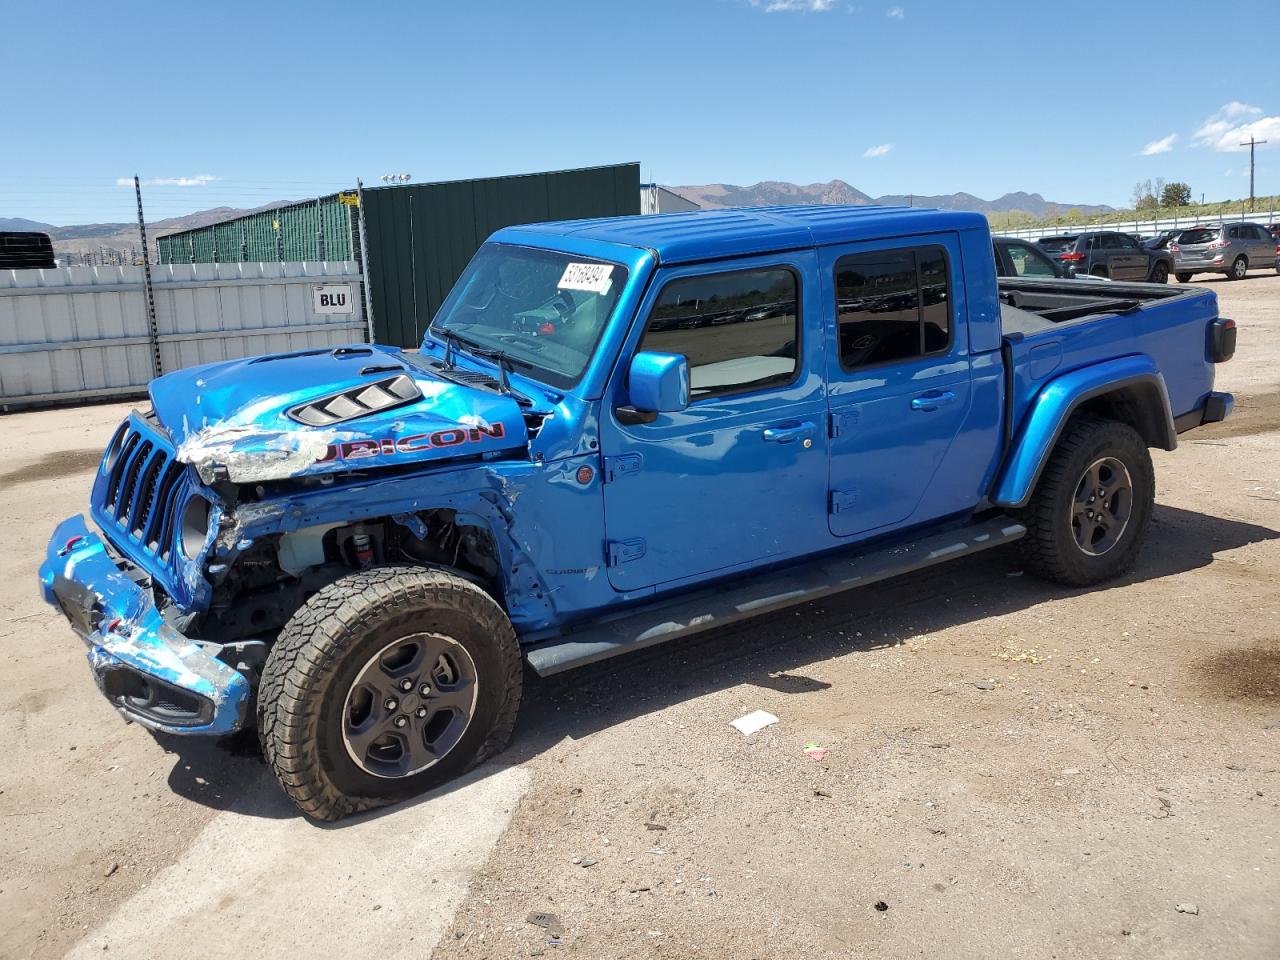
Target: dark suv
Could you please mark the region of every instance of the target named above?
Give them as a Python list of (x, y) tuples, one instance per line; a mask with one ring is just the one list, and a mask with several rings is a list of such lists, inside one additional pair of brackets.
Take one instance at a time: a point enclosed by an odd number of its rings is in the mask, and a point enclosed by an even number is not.
[(1167, 252), (1156, 249), (1145, 249), (1131, 236), (1117, 232), (1088, 232), (1040, 238), (1036, 243), (1060, 265), (1068, 276), (1088, 275), (1119, 280), (1165, 283), (1173, 269), (1173, 259)]

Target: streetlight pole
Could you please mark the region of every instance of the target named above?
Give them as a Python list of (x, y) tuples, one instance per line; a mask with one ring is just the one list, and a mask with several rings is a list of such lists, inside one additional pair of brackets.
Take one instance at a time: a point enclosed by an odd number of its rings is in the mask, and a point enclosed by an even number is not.
[(1250, 150), (1250, 213), (1254, 212), (1254, 202), (1255, 198), (1254, 183), (1254, 153), (1256, 145), (1263, 145), (1269, 141), (1256, 141), (1252, 135), (1247, 143), (1240, 143), (1239, 146), (1249, 146)]

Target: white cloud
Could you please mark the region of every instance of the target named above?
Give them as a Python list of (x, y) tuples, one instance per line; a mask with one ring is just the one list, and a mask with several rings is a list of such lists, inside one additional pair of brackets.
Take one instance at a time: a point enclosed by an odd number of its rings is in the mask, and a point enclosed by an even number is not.
[(1226, 104), (1206, 120), (1193, 137), (1197, 145), (1209, 147), (1216, 152), (1242, 152), (1248, 149), (1247, 141), (1252, 137), (1257, 140), (1267, 140), (1273, 143), (1280, 141), (1280, 116), (1262, 116), (1263, 109), (1235, 101)]
[[(185, 177), (167, 177), (144, 179), (140, 182), (145, 186), (171, 186), (184, 187), (203, 186), (218, 179), (216, 176), (205, 174)], [(115, 183), (119, 186), (133, 186), (133, 177), (119, 177)]]
[(811, 12), (816, 13), (830, 11), (835, 5), (837, 0), (750, 0), (751, 6), (763, 9), (766, 13), (781, 12)]
[(887, 9), (886, 13), (886, 17), (898, 20), (904, 20), (905, 16), (905, 10), (900, 6), (892, 6)]
[(1173, 133), (1165, 137), (1148, 143), (1141, 149), (1140, 154), (1143, 156), (1151, 156), (1170, 152), (1178, 138), (1177, 133)]
[(863, 158), (876, 158), (886, 156), (893, 148), (893, 144), (889, 143), (885, 143), (871, 147), (864, 151)]

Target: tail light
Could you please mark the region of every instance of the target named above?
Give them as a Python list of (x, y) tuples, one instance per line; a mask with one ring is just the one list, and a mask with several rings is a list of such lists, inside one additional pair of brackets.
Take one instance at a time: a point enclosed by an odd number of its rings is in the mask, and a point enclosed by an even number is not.
[(1218, 318), (1210, 327), (1210, 349), (1212, 362), (1217, 363), (1226, 362), (1232, 358), (1235, 351), (1237, 335), (1236, 321), (1228, 318)]
[(1060, 255), (1059, 259), (1064, 262), (1077, 262), (1085, 259), (1085, 254), (1081, 252), (1069, 252)]
[(1208, 249), (1223, 249), (1231, 246), (1231, 240), (1223, 238), (1218, 240), (1213, 241), (1208, 244)]
[(1180, 246), (1176, 243), (1172, 243), (1168, 244), (1170, 253), (1176, 254), (1180, 252)]

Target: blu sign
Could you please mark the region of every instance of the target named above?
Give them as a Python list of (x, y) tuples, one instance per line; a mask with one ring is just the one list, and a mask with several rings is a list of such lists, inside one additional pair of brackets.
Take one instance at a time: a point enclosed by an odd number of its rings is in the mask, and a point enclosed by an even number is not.
[(315, 314), (352, 314), (354, 310), (352, 285), (348, 284), (320, 284), (313, 286), (313, 305)]

